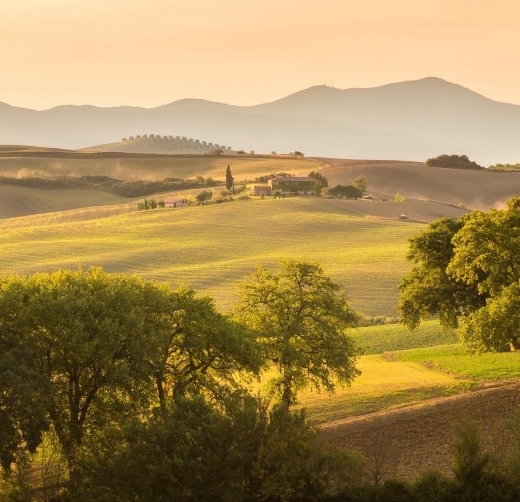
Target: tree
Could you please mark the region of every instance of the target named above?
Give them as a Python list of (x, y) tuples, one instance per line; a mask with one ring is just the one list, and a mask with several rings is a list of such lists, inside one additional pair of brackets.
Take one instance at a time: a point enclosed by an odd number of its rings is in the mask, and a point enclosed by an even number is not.
[(230, 167), (228, 164), (226, 171), (226, 188), (227, 190), (231, 190), (233, 187), (233, 181), (234, 179), (231, 172)]
[(444, 154), (433, 158), (426, 159), (426, 165), (434, 167), (454, 168), (465, 169), (485, 169), (474, 161), (470, 161), (466, 155), (448, 155)]
[(350, 308), (338, 285), (325, 275), (321, 267), (312, 261), (282, 260), (275, 274), (262, 267), (258, 267), (255, 273), (240, 286), (242, 297), (236, 308), (236, 318), (256, 333), (257, 339), (263, 348), (265, 361), (277, 369), (278, 375), (270, 382), (274, 394), (278, 395), (285, 409), (296, 403), (297, 391), (310, 384), (317, 390), (323, 389), (333, 393), (335, 386), (335, 377), (339, 382), (350, 383), (359, 373), (355, 367), (356, 353), (353, 342), (346, 334), (346, 329), (354, 325), (356, 321), (356, 315)]
[(209, 190), (204, 190), (200, 192), (195, 196), (195, 198), (196, 200), (201, 203), (204, 204), (205, 201), (211, 199), (213, 195), (213, 192)]
[(328, 185), (328, 181), (321, 173), (313, 171), (308, 175), (309, 178), (313, 178), (317, 180), (322, 187), (327, 187)]
[(417, 263), (400, 285), (401, 294), (399, 308), (402, 322), (413, 329), (421, 320), (437, 314), (443, 326), (458, 328), (459, 337), (472, 349), (479, 352), (487, 350), (497, 351), (502, 350), (511, 344), (518, 346), (520, 315), (518, 296), (520, 289), (520, 198), (512, 198), (505, 210), (473, 211), (458, 220), (443, 218), (432, 223), (428, 229), (412, 239), (408, 258)]
[(237, 377), (242, 376), (244, 372), (258, 373), (261, 365), (260, 353), (250, 333), (240, 325), (216, 311), (212, 300), (208, 297), (196, 297), (195, 291), (181, 287), (172, 293), (172, 301), (168, 318), (169, 326), (160, 346), (160, 358), (155, 369), (155, 373), (158, 401), (163, 416), (168, 417), (169, 407), (182, 399), (201, 395), (218, 400), (236, 390), (240, 389), (241, 385)]
[[(165, 329), (166, 314), (170, 308), (167, 287), (146, 282), (134, 277), (104, 273), (101, 269), (93, 268), (86, 271), (58, 271), (53, 273), (3, 279), (0, 284), (0, 310), (3, 314), (0, 330), (8, 334), (16, 350), (32, 355), (30, 364), (25, 366), (38, 376), (28, 381), (37, 383), (26, 390), (32, 398), (37, 397), (33, 410), (37, 417), (44, 416), (51, 423), (68, 463), (71, 482), (75, 480), (77, 454), (86, 435), (114, 419), (113, 409), (122, 415), (125, 410), (135, 413), (138, 400), (137, 382), (150, 380), (150, 360), (155, 359), (158, 340), (154, 337)], [(25, 435), (34, 430), (21, 418), (17, 425)], [(15, 402), (9, 412), (14, 411), (14, 417), (20, 416)], [(24, 364), (24, 357), (16, 359)]]
[(364, 175), (359, 175), (353, 180), (352, 185), (356, 188), (363, 194), (367, 191), (368, 185), (366, 178)]
[(356, 199), (362, 197), (363, 193), (357, 188), (351, 185), (346, 186), (342, 185), (337, 185), (330, 189), (329, 189), (327, 193), (336, 197), (342, 198), (343, 197), (350, 199)]

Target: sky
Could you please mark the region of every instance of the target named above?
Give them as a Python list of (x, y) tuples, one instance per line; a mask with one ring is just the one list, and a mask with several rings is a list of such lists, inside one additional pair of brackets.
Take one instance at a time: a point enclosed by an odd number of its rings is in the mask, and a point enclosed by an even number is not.
[(357, 87), (375, 87), (389, 83), (435, 76), (461, 85), (492, 99), (520, 105), (520, 2), (516, 0), (68, 0), (0, 0), (0, 100), (11, 105), (41, 110), (64, 104), (155, 107), (185, 98), (197, 98), (237, 105), (251, 105), (269, 102), (314, 85), (327, 85), (342, 89)]

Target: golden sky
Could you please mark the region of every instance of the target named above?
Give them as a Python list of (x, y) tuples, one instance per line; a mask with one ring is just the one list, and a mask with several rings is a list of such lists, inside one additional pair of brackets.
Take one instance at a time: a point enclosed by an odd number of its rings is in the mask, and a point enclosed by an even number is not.
[(250, 105), (271, 101), (311, 86), (325, 84), (339, 88), (372, 87), (392, 82), (436, 76), (464, 86), (495, 100), (520, 104), (520, 2), (515, 0), (161, 0), (0, 0), (0, 101), (29, 108), (44, 109), (63, 104), (89, 104), (101, 106), (129, 105), (151, 107), (190, 97), (241, 105)]

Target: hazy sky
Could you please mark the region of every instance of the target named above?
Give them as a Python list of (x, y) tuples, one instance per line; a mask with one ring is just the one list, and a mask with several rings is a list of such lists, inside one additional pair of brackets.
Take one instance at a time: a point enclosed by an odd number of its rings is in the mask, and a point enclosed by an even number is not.
[(339, 88), (372, 87), (392, 82), (436, 76), (462, 85), (496, 100), (520, 104), (520, 2), (516, 0), (129, 0), (0, 0), (0, 100), (15, 106), (44, 109), (61, 104), (90, 104), (102, 106), (130, 105), (152, 107), (188, 97), (200, 98), (240, 105), (256, 104), (271, 101), (313, 85), (327, 84)]

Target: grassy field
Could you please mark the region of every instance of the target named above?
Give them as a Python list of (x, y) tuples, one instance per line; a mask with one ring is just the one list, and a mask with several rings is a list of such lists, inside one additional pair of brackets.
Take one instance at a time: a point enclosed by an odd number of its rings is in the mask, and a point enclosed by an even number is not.
[[(361, 328), (350, 333), (358, 346), (364, 348), (364, 355), (359, 358), (357, 367), (363, 372), (353, 383), (351, 387), (339, 387), (334, 395), (316, 394), (309, 390), (302, 393), (301, 402), (314, 422), (323, 423), (419, 403), (431, 399), (440, 398), (483, 386), (507, 383), (520, 380), (520, 353), (490, 353), (479, 355), (470, 354), (464, 346), (453, 342), (454, 335), (443, 331), (437, 321), (428, 321), (412, 334), (407, 333), (405, 328), (399, 325), (391, 325)], [(383, 342), (388, 335), (388, 344)]]
[[(327, 274), (344, 287), (352, 306), (367, 314), (395, 315), (398, 283), (410, 267), (405, 258), (409, 238), (424, 226), (361, 217), (323, 199), (309, 197), (299, 198), (246, 200), (174, 210), (135, 211), (106, 218), (103, 213), (107, 208), (97, 208), (37, 215), (0, 221), (0, 260), (2, 273), (27, 273), (63, 268), (102, 266), (105, 270), (136, 274), (175, 285), (182, 282), (198, 291), (212, 295), (221, 309), (228, 310), (236, 300), (236, 285), (258, 265), (274, 268), (280, 258), (305, 258), (319, 262)], [(127, 210), (115, 205), (108, 213)]]
[(375, 354), (380, 354), (390, 351), (401, 351), (407, 349), (425, 347), (429, 347), (454, 343), (457, 341), (457, 337), (453, 330), (446, 331), (441, 328), (438, 322), (433, 320), (421, 323), (414, 332), (410, 332), (405, 326), (398, 324), (389, 324), (378, 326), (372, 326), (359, 328), (351, 332), (350, 335), (356, 343), (358, 347), (364, 355)]

